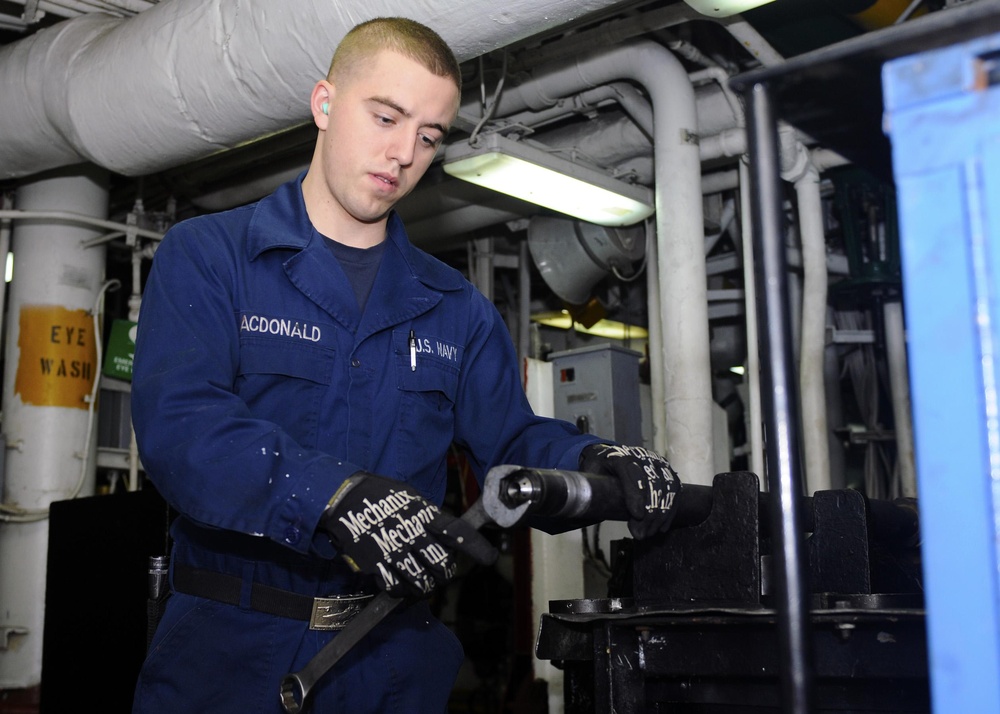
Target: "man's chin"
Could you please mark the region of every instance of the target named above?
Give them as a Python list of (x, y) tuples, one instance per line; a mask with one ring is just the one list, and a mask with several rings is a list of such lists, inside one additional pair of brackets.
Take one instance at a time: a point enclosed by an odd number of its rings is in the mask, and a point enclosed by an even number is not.
[(366, 225), (374, 225), (385, 221), (395, 204), (382, 211), (383, 212), (370, 211), (352, 214), (354, 219), (360, 223)]

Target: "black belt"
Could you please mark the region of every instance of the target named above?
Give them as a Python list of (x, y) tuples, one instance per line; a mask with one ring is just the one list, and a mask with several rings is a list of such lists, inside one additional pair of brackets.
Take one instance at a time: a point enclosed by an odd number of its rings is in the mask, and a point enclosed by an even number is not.
[[(370, 594), (354, 594), (326, 597), (311, 597), (254, 582), (251, 586), (249, 608), (259, 612), (308, 622), (311, 630), (341, 630), (374, 596)], [(173, 576), (174, 591), (239, 606), (242, 601), (243, 578), (237, 576), (176, 564)]]

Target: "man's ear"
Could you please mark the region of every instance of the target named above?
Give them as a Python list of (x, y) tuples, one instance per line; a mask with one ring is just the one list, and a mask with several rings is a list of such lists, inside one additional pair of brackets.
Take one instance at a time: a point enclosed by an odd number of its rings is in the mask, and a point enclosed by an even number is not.
[(328, 122), (328, 116), (334, 91), (333, 85), (329, 82), (325, 80), (320, 80), (314, 87), (311, 95), (310, 104), (314, 122), (320, 130), (325, 130)]

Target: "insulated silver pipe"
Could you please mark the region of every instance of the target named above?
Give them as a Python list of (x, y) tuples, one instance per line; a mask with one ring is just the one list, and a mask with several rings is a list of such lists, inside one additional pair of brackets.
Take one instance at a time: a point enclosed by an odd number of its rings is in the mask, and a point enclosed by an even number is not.
[(148, 175), (251, 141), (309, 120), (308, 95), (316, 81), (326, 75), (332, 51), (343, 35), (357, 22), (377, 16), (407, 16), (439, 31), (461, 61), (619, 4), (623, 0), (507, 0), (501, 10), (493, 0), (424, 0), (370, 0), (365, 3), (334, 3), (323, 0), (296, 0), (293, 11), (270, 0), (169, 0), (127, 19), (96, 12), (59, 23), (0, 49), (0, 97), (4, 97), (4, 111), (0, 113), (0, 178), (18, 178), (53, 168), (87, 161), (128, 176)]

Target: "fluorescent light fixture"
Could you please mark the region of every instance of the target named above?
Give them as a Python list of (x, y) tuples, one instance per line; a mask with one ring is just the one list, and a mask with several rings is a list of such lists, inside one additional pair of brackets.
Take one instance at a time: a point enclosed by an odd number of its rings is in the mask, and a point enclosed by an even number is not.
[(465, 141), (450, 145), (444, 153), (443, 168), (450, 175), (595, 224), (606, 226), (626, 226), (640, 222), (653, 213), (654, 198), (652, 192), (644, 187), (626, 183), (600, 171), (569, 161), (523, 141), (516, 141), (494, 133), (480, 136), (471, 144)]
[(648, 332), (645, 328), (607, 319), (601, 319), (589, 328), (574, 321), (568, 311), (561, 311), (537, 313), (531, 316), (531, 321), (550, 327), (566, 330), (574, 329), (578, 332), (615, 340), (637, 339), (642, 340), (648, 338)]
[(685, 0), (692, 8), (705, 15), (720, 17), (730, 16), (768, 3), (774, 0)]

